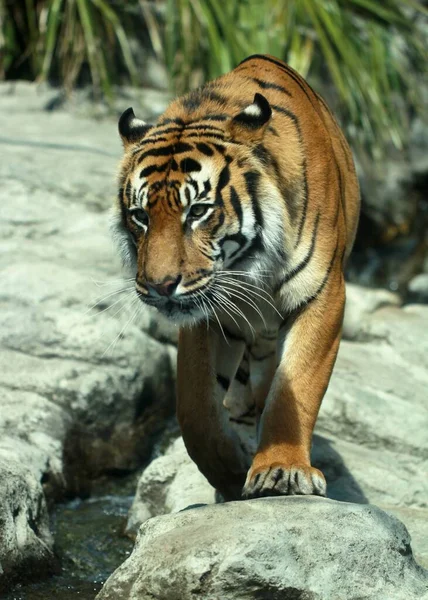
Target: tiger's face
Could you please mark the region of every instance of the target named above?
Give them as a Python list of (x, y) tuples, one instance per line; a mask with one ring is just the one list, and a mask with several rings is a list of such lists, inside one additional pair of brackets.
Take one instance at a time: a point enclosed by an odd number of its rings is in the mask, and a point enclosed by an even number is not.
[[(263, 214), (256, 200), (262, 176), (246, 145), (234, 142), (223, 128), (205, 124), (205, 136), (197, 129), (202, 125), (181, 127), (160, 125), (149, 127), (136, 119), (128, 110), (122, 117), (119, 128), (125, 143), (125, 155), (121, 168), (121, 181), (115, 227), (121, 244), (125, 261), (133, 266), (136, 276), (136, 290), (141, 300), (180, 324), (199, 321), (214, 312), (214, 307), (228, 304), (220, 283), (231, 269), (247, 269), (262, 245)], [(260, 119), (261, 107), (251, 109)]]

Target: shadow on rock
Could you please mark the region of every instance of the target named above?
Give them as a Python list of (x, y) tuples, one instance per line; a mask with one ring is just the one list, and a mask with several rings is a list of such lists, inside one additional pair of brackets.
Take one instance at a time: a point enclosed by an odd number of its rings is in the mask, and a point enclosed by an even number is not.
[(323, 472), (327, 481), (327, 496), (334, 500), (350, 502), (367, 504), (369, 501), (362, 490), (360, 486), (347, 467), (341, 456), (333, 446), (330, 440), (320, 435), (314, 435), (313, 439), (312, 456), (312, 464)]

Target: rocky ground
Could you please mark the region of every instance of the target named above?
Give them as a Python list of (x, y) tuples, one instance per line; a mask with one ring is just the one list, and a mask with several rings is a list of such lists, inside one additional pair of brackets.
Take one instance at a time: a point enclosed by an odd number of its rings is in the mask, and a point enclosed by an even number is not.
[[(54, 572), (58, 568), (47, 511), (57, 499), (90, 494), (91, 480), (101, 474), (127, 473), (141, 466), (149, 455), (154, 437), (172, 412), (176, 332), (148, 313), (138, 312), (128, 283), (119, 280), (121, 270), (108, 235), (108, 208), (115, 190), (114, 174), (121, 149), (114, 120), (95, 120), (65, 109), (52, 110), (57, 104), (57, 92), (23, 84), (0, 86), (0, 143), (3, 159), (0, 166), (0, 592), (14, 581)], [(132, 536), (143, 522), (133, 556), (110, 578), (99, 598), (107, 599), (204, 597), (217, 598), (222, 581), (230, 598), (284, 598), (309, 599), (340, 598), (333, 584), (342, 588), (350, 570), (359, 595), (342, 597), (379, 600), (418, 599), (428, 592), (426, 574), (414, 563), (406, 532), (400, 523), (369, 503), (393, 514), (408, 527), (416, 562), (428, 568), (428, 308), (422, 304), (401, 307), (399, 296), (386, 291), (368, 291), (349, 285), (344, 335), (334, 376), (321, 411), (314, 442), (314, 461), (327, 475), (330, 500), (288, 499), (210, 506), (147, 521), (149, 517), (176, 512), (193, 504), (214, 504), (214, 492), (188, 458), (180, 438), (174, 441), (163, 455), (152, 462), (142, 474), (126, 528)], [(162, 110), (165, 98), (151, 95), (146, 112)], [(415, 281), (414, 299), (423, 300), (425, 280)], [(272, 558), (282, 552), (279, 564)], [(157, 579), (148, 576), (157, 568)]]
[(148, 314), (136, 316), (129, 283), (118, 280), (122, 271), (109, 238), (107, 210), (115, 192), (115, 172), (121, 150), (114, 120), (102, 123), (64, 111), (44, 112), (56, 93), (25, 84), (1, 86), (0, 99), (2, 160), (0, 166), (0, 511), (0, 590), (11, 579), (54, 571), (56, 566), (48, 523), (47, 503), (68, 495), (87, 495), (92, 477), (109, 472), (125, 472), (141, 465), (151, 451), (151, 437), (162, 428), (164, 419), (173, 411), (173, 373), (175, 366), (175, 348), (159, 341), (164, 335)]

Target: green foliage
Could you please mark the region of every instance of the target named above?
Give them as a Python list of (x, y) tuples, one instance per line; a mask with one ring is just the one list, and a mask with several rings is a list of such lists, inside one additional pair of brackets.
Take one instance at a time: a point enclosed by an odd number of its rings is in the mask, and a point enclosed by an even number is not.
[(154, 47), (159, 49), (159, 55), (164, 60), (179, 93), (195, 85), (229, 70), (247, 56), (256, 53), (268, 53), (283, 59), (311, 81), (332, 82), (337, 93), (337, 100), (331, 99), (343, 122), (350, 125), (348, 133), (353, 137), (355, 143), (361, 142), (377, 152), (391, 139), (400, 148), (406, 132), (405, 111), (401, 110), (406, 104), (418, 108), (418, 73), (424, 69), (426, 73), (427, 55), (421, 30), (416, 27), (415, 20), (428, 12), (417, 0), (238, 0), (168, 0), (164, 23), (154, 19), (149, 28)]
[(68, 91), (89, 71), (95, 90), (111, 99), (113, 83), (130, 82), (139, 83), (130, 43), (148, 29), (153, 48), (168, 70), (174, 91), (181, 93), (231, 69), (247, 56), (256, 53), (269, 53), (285, 60), (314, 83), (332, 82), (336, 93), (331, 100), (353, 138), (376, 150), (391, 140), (399, 147), (405, 138), (406, 126), (404, 106), (418, 107), (418, 77), (426, 69), (427, 59), (421, 26), (417, 27), (417, 19), (428, 13), (418, 0), (78, 0), (0, 0), (1, 21), (0, 42), (2, 46), (0, 72), (3, 77), (22, 76), (42, 80), (48, 77), (60, 80)]
[[(120, 67), (124, 63), (130, 82), (137, 83), (136, 69), (125, 27), (130, 24), (125, 11), (112, 8), (110, 0), (0, 0), (2, 21), (2, 72), (7, 76), (11, 71), (41, 81), (50, 76), (60, 80), (68, 92), (76, 84), (83, 68), (89, 67), (91, 79), (97, 92), (101, 92), (109, 100), (112, 95), (112, 83), (120, 79)], [(121, 56), (122, 62), (117, 60), (118, 52)], [(25, 63), (26, 70), (19, 69)]]

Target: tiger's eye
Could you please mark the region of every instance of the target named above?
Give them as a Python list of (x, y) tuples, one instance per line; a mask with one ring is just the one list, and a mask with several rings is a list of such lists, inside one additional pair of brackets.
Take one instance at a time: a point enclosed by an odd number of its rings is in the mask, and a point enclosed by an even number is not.
[(189, 212), (189, 216), (192, 218), (199, 218), (203, 216), (207, 212), (210, 207), (210, 206), (202, 204), (195, 204), (190, 208)]
[(131, 217), (134, 222), (137, 226), (142, 227), (147, 226), (148, 224), (148, 215), (146, 211), (143, 209), (139, 208), (131, 211)]

